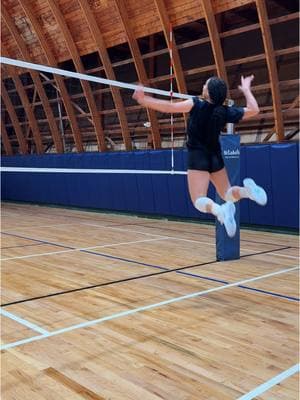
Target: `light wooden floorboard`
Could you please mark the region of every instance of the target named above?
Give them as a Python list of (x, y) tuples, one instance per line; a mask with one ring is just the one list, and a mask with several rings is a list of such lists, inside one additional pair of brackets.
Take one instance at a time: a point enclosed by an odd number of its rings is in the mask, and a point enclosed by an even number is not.
[[(236, 399), (298, 363), (299, 318), (297, 301), (279, 296), (299, 298), (299, 275), (297, 270), (251, 282), (247, 286), (267, 293), (235, 287), (226, 288), (224, 282), (232, 283), (284, 270), (298, 265), (298, 238), (293, 235), (241, 230), (241, 259), (222, 263), (215, 262), (214, 226), (194, 223), (160, 220), (27, 205), (5, 204), (2, 209), (2, 232), (20, 236), (2, 235), (2, 258), (27, 257), (2, 261), (2, 304), (22, 301), (2, 308), (13, 314), (51, 332), (85, 322), (196, 292), (224, 286), (222, 290), (103, 322), (2, 351), (2, 397), (7, 400), (71, 399), (120, 400), (223, 400)], [(299, 376), (294, 375), (269, 390), (258, 398), (264, 400), (298, 400)], [(2, 343), (11, 343), (41, 334), (6, 317), (2, 317)], [(96, 246), (90, 251), (101, 254), (91, 254), (78, 249)], [(74, 248), (70, 251), (53, 243)], [(52, 295), (31, 301), (33, 297)], [(63, 253), (44, 255), (58, 251), (68, 251)], [(43, 245), (35, 240), (51, 242)], [(67, 294), (62, 292), (81, 289)]]

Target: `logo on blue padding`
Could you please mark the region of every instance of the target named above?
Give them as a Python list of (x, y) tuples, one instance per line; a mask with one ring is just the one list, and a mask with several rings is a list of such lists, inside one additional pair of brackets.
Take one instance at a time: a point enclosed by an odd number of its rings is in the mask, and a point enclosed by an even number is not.
[(237, 150), (224, 150), (223, 152), (225, 157), (226, 156), (228, 158), (238, 158), (240, 154), (240, 153), (239, 149), (235, 149)]

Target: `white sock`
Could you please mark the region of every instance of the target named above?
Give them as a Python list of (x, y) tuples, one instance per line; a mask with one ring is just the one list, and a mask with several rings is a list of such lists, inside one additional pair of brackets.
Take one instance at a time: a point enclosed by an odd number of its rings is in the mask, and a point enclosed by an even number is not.
[(204, 213), (208, 213), (207, 206), (210, 205), (211, 207), (212, 214), (216, 216), (220, 213), (221, 208), (222, 207), (214, 202), (214, 201), (207, 197), (198, 197), (200, 198), (196, 199), (195, 204), (194, 203), (195, 208)]
[[(233, 187), (230, 187), (227, 191), (225, 195), (225, 201), (229, 201), (236, 202), (240, 200), (238, 199), (236, 199), (233, 195)], [(239, 187), (239, 193), (240, 199), (245, 198), (249, 198), (249, 194), (247, 188), (243, 187)]]

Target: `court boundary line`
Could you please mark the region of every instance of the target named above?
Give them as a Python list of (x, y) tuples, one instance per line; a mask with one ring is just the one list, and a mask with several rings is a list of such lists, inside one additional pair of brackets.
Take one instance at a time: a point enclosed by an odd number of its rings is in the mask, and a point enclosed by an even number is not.
[[(21, 229), (38, 228), (47, 228), (63, 226), (76, 225), (78, 225), (78, 223), (64, 223), (62, 224), (45, 225), (29, 226), (21, 226), (13, 228), (10, 228), (5, 230), (6, 232), (11, 231), (13, 231)], [(63, 217), (62, 215), (61, 217)]]
[(169, 238), (160, 237), (162, 238), (156, 237), (158, 238), (147, 239), (129, 242), (122, 242), (110, 244), (95, 246), (88, 247), (84, 248), (72, 248), (67, 250), (63, 250), (54, 252), (40, 253), (22, 256), (11, 257), (5, 258), (1, 258), (1, 261), (6, 261), (31, 258), (42, 256), (46, 256), (60, 254), (78, 251), (93, 254), (97, 254), (95, 253), (87, 251), (90, 250), (94, 250), (92, 249), (102, 248), (132, 244), (148, 242), (153, 241), (165, 240), (169, 240)]
[[(71, 211), (93, 214), (109, 216), (116, 217), (127, 218), (146, 219), (150, 221), (145, 223), (153, 224), (153, 218), (146, 216), (135, 214), (137, 215), (118, 214), (113, 210), (108, 211), (99, 209), (98, 211), (85, 209), (76, 209), (65, 207), (56, 206), (52, 207), (46, 204), (40, 203), (42, 204), (37, 204), (38, 207), (51, 208), (55, 210), (63, 210), (73, 212)], [(34, 204), (28, 203), (13, 202), (7, 201), (8, 206), (13, 205), (21, 208), (22, 206), (26, 207), (35, 206)], [(158, 220), (162, 222), (166, 220), (169, 222), (179, 222), (186, 223), (184, 222), (193, 223), (193, 221), (187, 220), (188, 221), (180, 220), (178, 221), (169, 219), (170, 216), (159, 216)], [(246, 239), (241, 239), (242, 241), (246, 241), (258, 244), (260, 243), (270, 245), (283, 246), (283, 244), (271, 243), (263, 242), (259, 242)], [(74, 218), (87, 221), (90, 221), (91, 219), (83, 216), (73, 215), (67, 215), (66, 218)], [(115, 225), (117, 227), (129, 225), (144, 226), (143, 224), (126, 223), (122, 224), (119, 223)], [(288, 235), (292, 235), (287, 232), (283, 232), (279, 234)], [(299, 247), (295, 246), (289, 246), (292, 248), (299, 250)], [(63, 216), (60, 214), (54, 214), (54, 216), (59, 217)], [(203, 225), (207, 226), (206, 221), (204, 220), (200, 220), (204, 223)], [(271, 233), (268, 231), (262, 231), (264, 230), (258, 232), (267, 233)], [(110, 225), (103, 225), (101, 226), (110, 228)], [(214, 237), (214, 235), (209, 235), (210, 237)], [(111, 223), (115, 223), (112, 219)], [(156, 227), (148, 227), (154, 229)], [(103, 222), (109, 222), (107, 221), (100, 221)], [(186, 233), (192, 233), (191, 231)], [(244, 230), (243, 226), (241, 229)], [(207, 222), (212, 222), (212, 220)], [(168, 228), (165, 229), (169, 230)]]
[(13, 246), (1, 247), (0, 250), (4, 250), (18, 248), (26, 247), (39, 246), (44, 244), (42, 243), (32, 243), (34, 244), (19, 245)]
[(240, 397), (236, 400), (251, 400), (262, 394), (267, 391), (274, 386), (278, 384), (287, 378), (290, 377), (300, 371), (300, 364), (295, 364), (295, 365), (288, 369), (282, 372), (264, 383), (256, 387), (256, 388)]
[[(108, 213), (104, 212), (104, 215), (108, 215), (121, 217), (128, 218), (128, 217), (137, 218), (151, 219), (152, 218), (135, 215), (117, 214), (112, 210)], [(259, 242), (253, 241), (246, 239), (240, 239), (243, 241), (250, 242), (258, 244), (263, 244), (279, 246), (283, 246), (283, 244), (279, 244), (275, 243), (273, 244), (265, 242)], [(67, 218), (76, 218), (81, 220), (90, 221), (90, 219), (83, 216), (73, 215), (67, 215)], [(62, 209), (68, 211), (87, 212), (91, 212), (85, 209), (81, 210), (82, 209), (76, 209), (74, 210), (67, 207), (63, 207)], [(9, 205), (13, 204), (19, 207), (26, 206), (34, 206), (31, 204), (25, 204), (17, 202), (16, 203), (12, 202), (8, 202)], [(168, 220), (168, 216), (161, 216), (160, 220), (162, 221), (166, 220), (172, 222), (186, 222), (184, 221), (176, 221)], [(143, 224), (134, 224), (128, 223), (130, 224), (124, 223), (126, 224), (117, 224), (116, 227), (129, 225), (144, 226)], [(38, 204), (39, 207), (49, 208), (49, 205), (42, 204)], [(100, 226), (110, 228), (115, 226), (105, 225), (97, 225)], [(299, 250), (299, 247), (293, 246), (289, 246), (290, 248)], [(61, 214), (54, 214), (58, 217), (61, 217)], [(281, 233), (283, 234), (290, 235), (287, 231), (287, 233)], [(209, 235), (210, 237), (214, 237), (214, 235)], [(156, 227), (148, 227), (154, 229)], [(261, 231), (265, 233), (269, 231)], [(85, 221), (80, 223), (85, 224)], [(56, 206), (54, 209), (58, 209)], [(96, 213), (93, 210), (92, 213)], [(203, 220), (205, 227), (205, 221)], [(115, 223), (112, 220), (111, 223)], [(153, 223), (150, 220), (149, 223)], [(98, 216), (99, 213), (96, 212)], [(104, 220), (100, 222), (105, 222)], [(187, 233), (192, 233), (191, 231)], [(191, 221), (186, 221), (189, 222)], [(142, 233), (145, 234), (147, 233)]]
[(5, 350), (22, 345), (23, 344), (29, 343), (76, 330), (79, 329), (89, 327), (104, 322), (138, 313), (138, 312), (145, 311), (171, 304), (181, 301), (190, 299), (204, 295), (209, 293), (218, 291), (242, 285), (246, 283), (255, 281), (265, 279), (269, 277), (278, 275), (300, 269), (300, 266), (294, 267), (278, 271), (253, 278), (248, 279), (237, 282), (227, 285), (225, 285), (213, 288), (198, 292), (191, 293), (186, 295), (174, 298), (157, 303), (152, 304), (121, 312), (113, 314), (109, 316), (99, 318), (94, 320), (88, 321), (78, 324), (73, 325), (69, 327), (50, 332), (48, 334), (44, 334), (14, 342), (2, 345), (0, 349)]
[[(165, 267), (131, 261), (127, 259), (117, 258), (121, 261), (144, 266), (151, 268), (155, 268), (164, 270), (160, 272), (141, 275), (131, 277), (118, 280), (101, 283), (62, 291), (34, 297), (30, 298), (17, 300), (12, 302), (6, 303), (0, 305), (1, 307), (5, 307), (13, 305), (42, 299), (57, 296), (76, 292), (86, 290), (88, 290), (104, 286), (106, 286), (137, 280), (173, 272), (184, 275), (217, 282), (222, 283), (229, 284), (229, 282), (215, 278), (207, 277), (186, 272), (182, 272), (182, 270), (189, 269), (218, 263), (221, 261), (215, 260), (202, 263), (169, 269)], [(278, 297), (283, 298), (294, 301), (299, 301), (299, 299), (293, 296), (284, 295), (279, 293), (272, 292), (258, 289), (244, 286), (243, 289), (255, 291)], [(275, 251), (279, 251), (286, 248), (280, 248), (271, 251), (267, 251), (245, 255), (241, 256), (241, 258), (248, 257), (255, 255), (264, 254)], [(92, 252), (86, 251), (89, 253), (100, 256), (107, 257), (106, 255), (99, 253)], [(115, 258), (113, 255), (112, 257), (114, 260)]]
[[(198, 235), (196, 234), (202, 234), (200, 233), (188, 231), (181, 231), (177, 229), (165, 228), (157, 227), (153, 226), (153, 222), (148, 222), (140, 224), (130, 223), (119, 224), (115, 227), (120, 227), (128, 225), (131, 226), (138, 226), (147, 228), (154, 229), (168, 230), (174, 232), (180, 232), (192, 234)], [(240, 239), (241, 241), (258, 244), (274, 245), (279, 246), (283, 246), (283, 244), (265, 242), (246, 239)], [(184, 222), (186, 221), (171, 221), (167, 220), (167, 222), (174, 222), (187, 223), (190, 221)], [(216, 235), (212, 234), (205, 233), (205, 235), (214, 238), (215, 236)], [(288, 246), (291, 248), (299, 250), (299, 247), (293, 246)], [(158, 220), (161, 222), (164, 222), (163, 218), (162, 220)], [(147, 224), (152, 224), (152, 226), (148, 226)]]
[(44, 244), (52, 245), (55, 246), (65, 248), (72, 249), (73, 247), (56, 243), (52, 242), (50, 242), (43, 240), (32, 238), (28, 238), (28, 237), (13, 233), (2, 232), (2, 230), (0, 233), (4, 235), (12, 236), (16, 237), (33, 241), (38, 242)]
[[(182, 241), (190, 242), (195, 243), (206, 244), (211, 246), (215, 246), (215, 243), (214, 243), (199, 241), (191, 239), (179, 238), (181, 237), (168, 236), (164, 235), (164, 237), (172, 239), (176, 239)], [(130, 232), (142, 234), (147, 234), (145, 233), (140, 231), (136, 231), (130, 230), (114, 227), (108, 227), (110, 229), (119, 230), (127, 232)], [(86, 223), (81, 223), (84, 225), (93, 226), (97, 227), (98, 225), (94, 224)], [(248, 249), (243, 247), (240, 247), (240, 250), (247, 251), (252, 251), (252, 249)], [(285, 255), (285, 257), (296, 259), (298, 259), (298, 257), (294, 256)], [(157, 234), (153, 234), (147, 233), (148, 235), (155, 236), (160, 236)], [(99, 225), (99, 226), (100, 228), (103, 227), (108, 228), (106, 227), (108, 226), (103, 226)], [(285, 248), (290, 248), (290, 246), (285, 246)], [(277, 255), (280, 256), (282, 255)]]
[(5, 310), (1, 309), (0, 310), (0, 315), (2, 315), (18, 323), (27, 327), (44, 335), (47, 334), (51, 333), (35, 324), (28, 321)]
[[(182, 238), (171, 236), (161, 235), (148, 233), (148, 232), (145, 233), (140, 231), (136, 231), (120, 228), (110, 227), (104, 226), (106, 225), (86, 223), (85, 222), (83, 223), (78, 223), (82, 225), (92, 226), (100, 228), (105, 228), (127, 232), (136, 233), (155, 237), (159, 237), (174, 240), (174, 239), (187, 242), (205, 244), (211, 246), (215, 246), (215, 244), (208, 242), (199, 241), (195, 240)], [(61, 247), (75, 250), (75, 248), (70, 246), (58, 244), (54, 244), (54, 243), (31, 238), (27, 238), (23, 236), (16, 234), (1, 232), (2, 233), (7, 235), (19, 237), (30, 240), (35, 241), (36, 241), (48, 244), (52, 244)], [(297, 259), (299, 258), (295, 256), (285, 255), (275, 254), (278, 256), (286, 257), (287, 258)], [(249, 249), (240, 247), (240, 250), (247, 251), (252, 251), (252, 249)], [(29, 258), (29, 256), (25, 256), (23, 257)], [(290, 246), (285, 247), (289, 249)], [(6, 259), (2, 259), (3, 262)], [(99, 247), (101, 246), (96, 246)]]
[(98, 287), (107, 286), (120, 283), (141, 279), (169, 273), (172, 272), (177, 272), (177, 270), (192, 268), (193, 267), (197, 267), (205, 265), (217, 263), (219, 261), (215, 260), (204, 263), (197, 264), (190, 266), (181, 267), (174, 270), (171, 270), (164, 267), (158, 267), (164, 270), (164, 271), (149, 273), (151, 274), (139, 275), (134, 277), (126, 278), (121, 280), (106, 282), (99, 284), (92, 285), (88, 286), (69, 290), (36, 297), (27, 299), (19, 300), (11, 303), (1, 304), (1, 307), (5, 307), (13, 305), (32, 301), (55, 296), (67, 294), (79, 291), (93, 289)]

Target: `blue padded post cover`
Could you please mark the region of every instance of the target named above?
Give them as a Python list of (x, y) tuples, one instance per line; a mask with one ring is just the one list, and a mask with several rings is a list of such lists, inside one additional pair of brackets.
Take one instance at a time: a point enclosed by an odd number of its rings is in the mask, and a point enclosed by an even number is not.
[[(217, 260), (221, 261), (239, 259), (240, 257), (240, 216), (239, 203), (235, 203), (236, 209), (236, 214), (235, 216), (237, 227), (236, 235), (232, 238), (228, 236), (224, 227), (216, 219), (216, 256)], [(220, 140), (223, 157), (230, 182), (232, 186), (240, 184), (240, 139), (239, 135), (221, 135)], [(217, 194), (216, 197), (216, 202), (221, 205), (224, 202)]]

